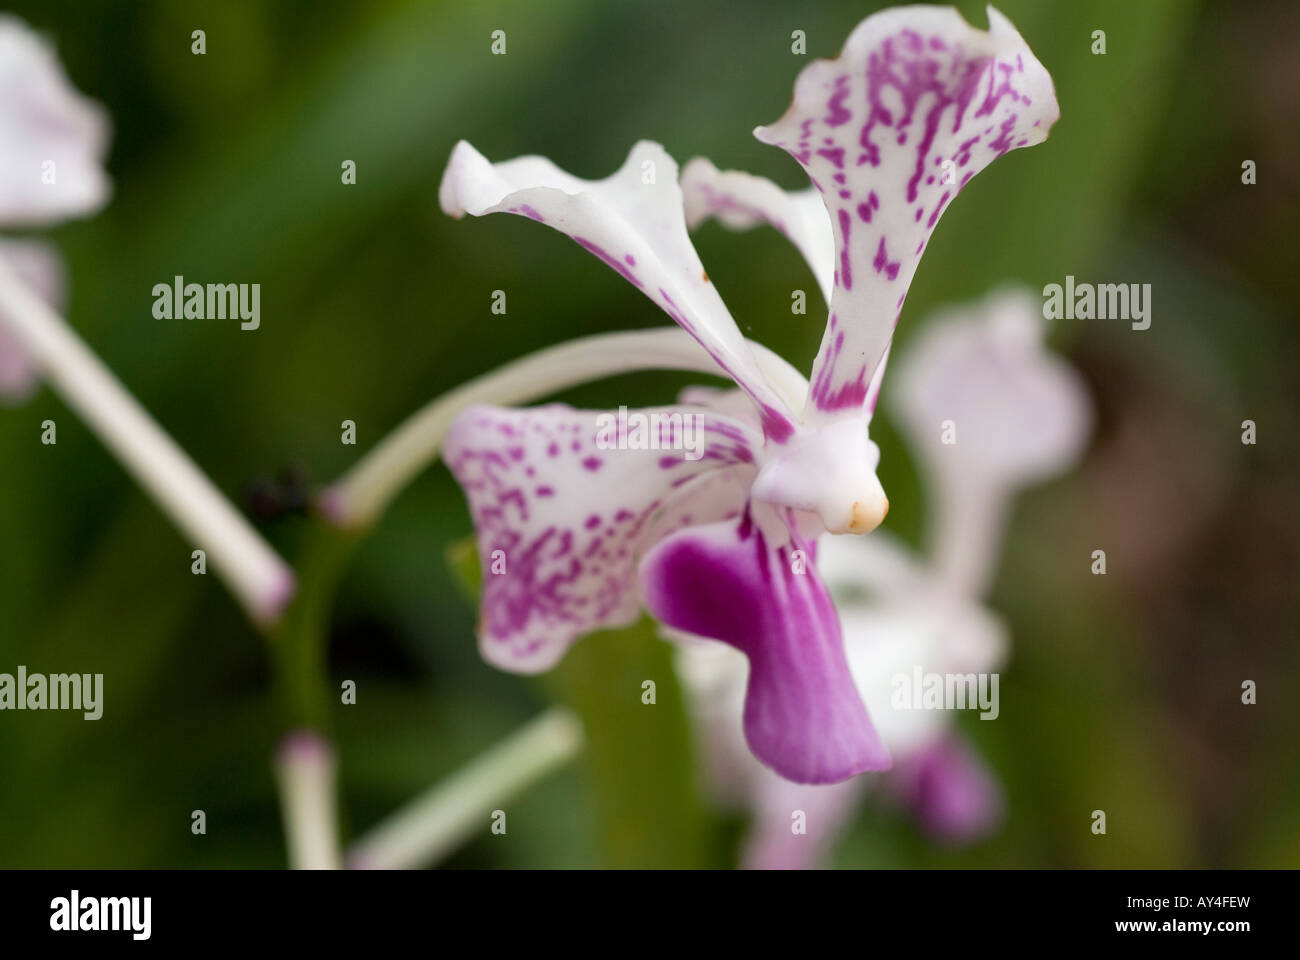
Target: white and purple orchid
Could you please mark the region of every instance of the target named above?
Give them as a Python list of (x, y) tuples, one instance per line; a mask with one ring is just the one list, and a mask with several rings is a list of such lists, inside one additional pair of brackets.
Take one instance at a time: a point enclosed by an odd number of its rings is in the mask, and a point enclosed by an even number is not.
[[(0, 227), (13, 228), (50, 225), (97, 211), (106, 203), (111, 187), (102, 165), (107, 151), (109, 123), (101, 106), (81, 95), (70, 84), (52, 48), (23, 22), (9, 15), (0, 15)], [(50, 245), (38, 240), (0, 238), (0, 257), (21, 280), (57, 310), (62, 308), (63, 274), (60, 257)], [(0, 322), (0, 401), (16, 403), (29, 396), (37, 381), (37, 368), (26, 350)]]
[[(1042, 314), (1032, 292), (1012, 290), (995, 292), (982, 303), (938, 312), (895, 372), (898, 387), (890, 405), (920, 463), (928, 494), (930, 541), (924, 559), (883, 530), (867, 538), (821, 538), (816, 561), (841, 614), (848, 665), (895, 764), (879, 783), (883, 792), (902, 802), (931, 837), (951, 843), (975, 839), (996, 824), (1002, 807), (1001, 792), (990, 770), (952, 729), (951, 713), (895, 700), (897, 679), (914, 674), (977, 675), (999, 671), (1009, 651), (1006, 627), (982, 605), (996, 568), (1010, 502), (1019, 490), (1067, 469), (1079, 457), (1092, 425), (1085, 387), (1071, 368), (1044, 348)], [(793, 785), (755, 762), (743, 745), (739, 720), (745, 680), (745, 662), (733, 649), (673, 635), (679, 643), (676, 660), (702, 744), (707, 776), (717, 802), (753, 815), (741, 863), (757, 868), (798, 868), (819, 864), (872, 783), (865, 776), (826, 786)], [(791, 832), (794, 812), (804, 813), (804, 833)]]
[[(470, 408), (455, 421), (442, 452), (471, 505), (484, 572), (480, 642), (486, 659), (506, 669), (532, 673), (550, 668), (576, 639), (595, 629), (630, 624), (644, 606), (667, 627), (730, 644), (749, 660), (743, 712), (746, 741), (756, 757), (782, 777), (799, 783), (827, 784), (891, 765), (885, 742), (872, 723), (853, 679), (832, 597), (811, 560), (820, 534), (865, 534), (881, 523), (889, 504), (875, 473), (880, 453), (867, 434), (893, 331), (926, 242), (948, 203), (978, 171), (1009, 150), (1042, 142), (1059, 114), (1050, 77), (1008, 20), (990, 8), (988, 32), (973, 28), (953, 9), (916, 6), (873, 14), (854, 30), (837, 60), (814, 62), (799, 75), (790, 111), (755, 136), (792, 154), (810, 176), (813, 189), (790, 195), (764, 180), (693, 162), (678, 183), (676, 164), (658, 144), (639, 142), (619, 171), (602, 181), (581, 181), (538, 156), (492, 164), (466, 142), (456, 145), (440, 188), (441, 207), (451, 216), (515, 213), (560, 230), (626, 278), (690, 334), (741, 392), (689, 391), (676, 406), (641, 412), (660, 414), (654, 449), (610, 450), (599, 413), (555, 405), (532, 409)], [(711, 212), (736, 225), (765, 219), (784, 231), (803, 252), (829, 301), (829, 317), (810, 380), (747, 342), (710, 281), (688, 237), (688, 225)], [(698, 458), (681, 449), (685, 423), (697, 424), (706, 442)]]

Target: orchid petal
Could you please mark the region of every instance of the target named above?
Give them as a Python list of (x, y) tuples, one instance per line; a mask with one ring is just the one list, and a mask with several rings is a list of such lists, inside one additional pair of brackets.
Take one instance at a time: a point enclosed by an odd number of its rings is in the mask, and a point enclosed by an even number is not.
[(956, 845), (970, 843), (990, 833), (1002, 819), (1005, 803), (1001, 789), (993, 773), (976, 753), (956, 735), (947, 735), (937, 739), (925, 748), (902, 760), (889, 776), (890, 785), (925, 831), (937, 840)]
[[(936, 314), (895, 370), (894, 398), (912, 443), (941, 483), (956, 488), (978, 482), (1014, 489), (1042, 480), (1068, 468), (1082, 452), (1092, 424), (1086, 386), (1071, 366), (1045, 348), (1045, 326), (1039, 300), (1027, 289), (1008, 289), (995, 292), (981, 302)], [(955, 427), (957, 443), (942, 443), (942, 424), (950, 419)]]
[(785, 191), (769, 180), (738, 171), (719, 171), (708, 159), (696, 158), (688, 163), (682, 172), (681, 181), (688, 227), (693, 231), (707, 218), (714, 217), (728, 229), (745, 230), (765, 222), (784, 234), (798, 249), (811, 269), (826, 301), (830, 302), (834, 279), (834, 237), (824, 203), (816, 190), (810, 187), (798, 192)]
[(971, 28), (953, 8), (911, 6), (885, 10), (866, 19), (851, 34), (837, 60), (811, 63), (798, 77), (793, 105), (778, 122), (754, 131), (759, 140), (784, 148), (803, 166), (822, 195), (835, 233), (837, 271), (827, 327), (814, 368), (806, 419), (810, 422), (863, 408), (869, 385), (890, 341), (907, 290), (929, 236), (948, 202), (978, 171), (1009, 150), (1042, 142), (1059, 114), (1051, 79), (1010, 22), (990, 7), (988, 32)]
[(10, 226), (45, 224), (94, 212), (107, 201), (111, 185), (102, 166), (107, 150), (109, 123), (104, 109), (72, 88), (50, 44), (14, 16), (4, 15), (0, 17), (0, 145), (0, 223)]
[[(64, 280), (61, 259), (52, 246), (38, 241), (23, 241), (0, 239), (0, 257), (28, 287), (56, 310), (62, 311)], [(0, 317), (0, 402), (18, 403), (27, 399), (36, 387), (38, 370), (26, 348), (15, 339)]]
[[(740, 523), (727, 521), (688, 529), (667, 537), (648, 552), (640, 567), (641, 584), (648, 610), (668, 627), (728, 643), (748, 656), (750, 669), (743, 714), (746, 739), (755, 756), (783, 777), (801, 783), (836, 783), (863, 771), (889, 768), (889, 757), (870, 720), (849, 672), (835, 608), (811, 561), (811, 548), (801, 537), (763, 528), (747, 510)], [(804, 551), (802, 564), (794, 551)]]
[(646, 546), (675, 527), (699, 518), (709, 522), (742, 505), (746, 484), (719, 482), (709, 485), (731, 499), (711, 498), (697, 486), (732, 467), (752, 472), (753, 449), (762, 439), (744, 424), (693, 408), (669, 407), (640, 411), (654, 428), (640, 438), (656, 449), (617, 449), (616, 416), (558, 404), (525, 410), (472, 406), (457, 418), (444, 443), (444, 459), (465, 493), (474, 518), (483, 573), (480, 642), (485, 660), (515, 672), (538, 672), (550, 668), (577, 638), (595, 629), (631, 624), (639, 613), (635, 565)]
[(443, 211), (452, 216), (511, 212), (554, 227), (591, 252), (643, 292), (698, 341), (723, 370), (756, 402), (768, 437), (780, 443), (794, 431), (794, 415), (779, 394), (768, 384), (733, 318), (707, 276), (688, 235), (676, 164), (660, 145), (645, 140), (635, 145), (621, 169), (602, 181), (584, 181), (561, 170), (545, 158), (529, 155), (493, 165), (468, 143), (461, 140), (452, 153), (438, 193)]

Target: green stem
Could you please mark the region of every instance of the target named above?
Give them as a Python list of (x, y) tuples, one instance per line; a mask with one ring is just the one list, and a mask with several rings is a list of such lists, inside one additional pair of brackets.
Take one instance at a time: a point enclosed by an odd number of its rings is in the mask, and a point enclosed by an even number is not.
[(327, 638), (330, 609), (337, 585), (353, 553), (359, 537), (312, 518), (295, 555), (300, 558), (299, 591), (280, 622), (271, 632), (271, 645), (273, 680), (283, 727), (288, 730), (305, 729), (328, 733), (331, 689), (327, 662)]

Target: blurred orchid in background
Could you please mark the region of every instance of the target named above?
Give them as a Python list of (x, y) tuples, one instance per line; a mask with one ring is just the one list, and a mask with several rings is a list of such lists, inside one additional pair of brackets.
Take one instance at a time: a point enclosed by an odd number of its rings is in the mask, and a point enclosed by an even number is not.
[[(843, 619), (846, 650), (853, 677), (896, 764), (876, 781), (881, 790), (904, 804), (928, 833), (946, 843), (975, 839), (995, 825), (1002, 811), (1001, 793), (990, 771), (952, 728), (951, 713), (895, 698), (900, 677), (910, 683), (913, 673), (968, 676), (996, 672), (1007, 659), (1007, 628), (982, 603), (994, 575), (1011, 499), (1020, 489), (1067, 469), (1081, 454), (1092, 424), (1086, 391), (1074, 370), (1044, 349), (1040, 305), (1029, 291), (1009, 290), (994, 293), (982, 303), (936, 313), (897, 370), (896, 413), (921, 464), (929, 493), (930, 545), (923, 559), (883, 530), (864, 538), (821, 538), (816, 560)], [(756, 763), (745, 748), (739, 724), (746, 670), (744, 661), (734, 650), (669, 633), (680, 645), (677, 661), (701, 739), (708, 781), (718, 802), (753, 814), (742, 860), (749, 868), (813, 867), (823, 860), (873, 781), (867, 776), (828, 786), (794, 785)], [(806, 833), (792, 832), (792, 816), (802, 811)]]
[[(699, 421), (708, 443), (701, 459), (686, 458), (671, 426), (657, 449), (610, 452), (599, 433), (600, 412), (553, 406), (525, 411), (478, 406), (462, 414), (449, 432), (443, 454), (471, 504), (484, 576), (480, 638), (485, 658), (506, 669), (530, 673), (550, 668), (580, 635), (634, 621), (642, 604), (667, 627), (730, 644), (750, 661), (743, 709), (745, 736), (752, 753), (783, 777), (801, 783), (830, 783), (889, 766), (889, 756), (853, 682), (834, 605), (810, 555), (819, 534), (868, 533), (882, 521), (889, 505), (875, 473), (880, 453), (867, 434), (891, 337), (921, 252), (947, 204), (978, 171), (1009, 150), (1042, 142), (1059, 113), (1050, 77), (1009, 22), (990, 8), (990, 31), (974, 30), (953, 9), (918, 6), (892, 9), (869, 17), (852, 32), (838, 60), (814, 62), (799, 75), (790, 111), (755, 136), (790, 153), (807, 171), (814, 189), (791, 196), (766, 181), (693, 163), (679, 185), (675, 162), (656, 143), (638, 143), (619, 172), (602, 181), (580, 181), (539, 156), (492, 164), (464, 141), (452, 153), (439, 194), (444, 211), (453, 216), (508, 212), (542, 222), (565, 233), (641, 290), (689, 333), (740, 392), (691, 391), (678, 406), (643, 412)], [(829, 317), (810, 381), (778, 359), (751, 349), (705, 273), (686, 230), (703, 212), (776, 224), (802, 249), (829, 300)], [(678, 365), (698, 370), (698, 356)]]
[[(61, 221), (95, 213), (106, 203), (112, 188), (103, 166), (107, 151), (110, 124), (104, 109), (72, 88), (51, 46), (18, 18), (0, 14), (0, 226), (8, 229), (54, 225)], [(52, 246), (39, 240), (0, 238), (0, 258), (19, 278), (56, 310), (62, 309), (64, 283), (61, 260)], [(38, 372), (28, 352), (0, 322), (0, 402), (21, 402), (34, 390)]]

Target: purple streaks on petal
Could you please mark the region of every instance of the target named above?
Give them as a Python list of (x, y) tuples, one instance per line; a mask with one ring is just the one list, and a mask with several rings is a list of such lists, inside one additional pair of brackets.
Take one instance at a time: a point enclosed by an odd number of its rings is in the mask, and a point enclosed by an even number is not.
[(850, 240), (851, 220), (847, 210), (841, 208), (837, 212), (841, 233), (840, 265), (839, 278), (841, 284), (845, 290), (852, 290), (852, 275), (850, 263)]
[(598, 257), (638, 288), (643, 288), (643, 283), (627, 265), (593, 242), (583, 237), (574, 235), (572, 239), (581, 246)]

